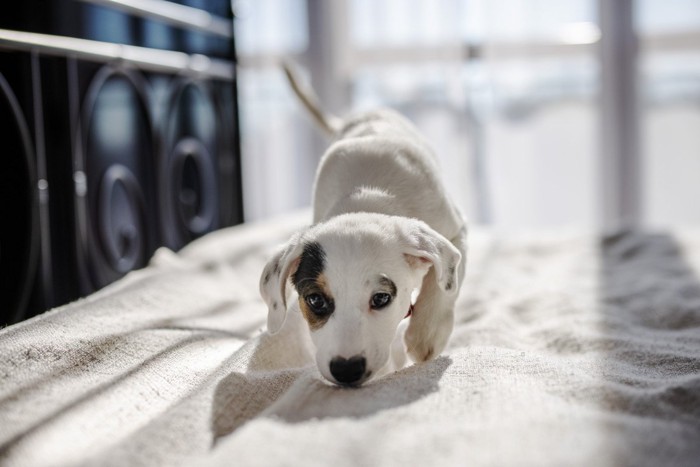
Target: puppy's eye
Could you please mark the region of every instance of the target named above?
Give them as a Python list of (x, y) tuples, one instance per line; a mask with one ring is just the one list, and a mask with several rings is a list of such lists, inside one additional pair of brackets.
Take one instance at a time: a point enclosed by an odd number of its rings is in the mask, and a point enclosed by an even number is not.
[(311, 294), (307, 296), (306, 295), (305, 300), (312, 312), (317, 315), (322, 316), (330, 313), (330, 309), (329, 304), (325, 297), (320, 294)]
[(385, 307), (391, 302), (392, 298), (391, 294), (385, 293), (380, 292), (373, 295), (370, 301), (370, 304), (373, 309), (380, 309)]

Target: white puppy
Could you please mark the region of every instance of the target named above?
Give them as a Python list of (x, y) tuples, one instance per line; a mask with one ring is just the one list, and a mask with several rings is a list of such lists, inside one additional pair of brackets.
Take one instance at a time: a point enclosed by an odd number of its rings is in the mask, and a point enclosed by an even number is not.
[[(313, 199), (313, 226), (295, 235), (266, 265), (260, 279), (261, 294), (269, 308), (268, 331), (273, 334), (279, 331), (285, 320), (292, 286), (298, 298), (289, 305), (289, 312), (302, 314), (307, 322), (316, 351), (315, 359), (319, 370), (326, 379), (337, 384), (358, 386), (370, 378), (404, 366), (406, 350), (415, 363), (435, 358), (444, 348), (453, 329), (453, 309), (464, 274), (466, 247), (466, 224), (443, 187), (434, 155), (410, 122), (393, 111), (383, 110), (367, 113), (342, 121), (323, 114), (308, 90), (303, 89), (287, 67), (287, 73), (295, 91), (320, 125), (336, 138), (321, 160), (316, 177)], [(410, 310), (411, 314), (405, 333), (397, 331)], [(412, 298), (419, 289), (417, 300), (412, 306)]]

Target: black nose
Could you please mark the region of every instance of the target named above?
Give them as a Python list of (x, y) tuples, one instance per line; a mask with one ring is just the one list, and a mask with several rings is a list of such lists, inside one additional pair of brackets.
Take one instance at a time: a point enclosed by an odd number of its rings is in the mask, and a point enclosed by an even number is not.
[(359, 381), (364, 376), (366, 367), (366, 361), (365, 357), (359, 356), (355, 356), (348, 359), (337, 357), (330, 361), (330, 370), (332, 375), (339, 383), (346, 384), (351, 384)]

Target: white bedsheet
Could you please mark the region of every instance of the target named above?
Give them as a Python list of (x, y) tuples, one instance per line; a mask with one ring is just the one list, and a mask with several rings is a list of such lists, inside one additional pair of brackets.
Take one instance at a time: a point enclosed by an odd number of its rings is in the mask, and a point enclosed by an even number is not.
[(177, 255), (159, 250), (152, 265), (85, 299), (0, 331), (0, 466), (55, 465), (285, 465), (326, 466), (493, 465), (700, 466), (700, 232), (681, 231), (670, 234), (625, 233), (602, 238), (588, 233), (542, 233), (503, 235), (477, 231), (471, 234), (468, 273), (458, 304), (455, 332), (445, 353), (434, 361), (402, 370), (359, 389), (341, 389), (323, 382), (292, 333), (271, 337), (263, 332), (267, 312), (258, 294), (258, 277), (268, 253), (305, 221), (299, 215), (287, 219), (220, 231), (194, 243)]

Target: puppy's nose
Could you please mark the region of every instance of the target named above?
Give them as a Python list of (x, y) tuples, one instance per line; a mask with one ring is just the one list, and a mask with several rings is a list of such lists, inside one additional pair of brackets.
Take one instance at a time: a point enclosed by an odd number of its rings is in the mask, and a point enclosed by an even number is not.
[(339, 383), (346, 384), (351, 384), (359, 381), (364, 376), (366, 367), (366, 358), (358, 355), (347, 359), (340, 357), (333, 358), (330, 363), (330, 371), (332, 375)]

